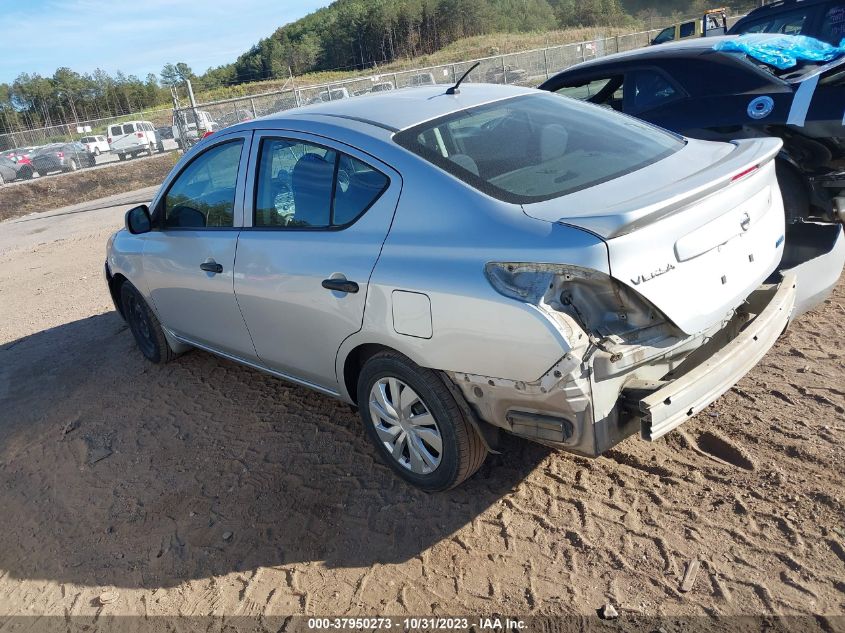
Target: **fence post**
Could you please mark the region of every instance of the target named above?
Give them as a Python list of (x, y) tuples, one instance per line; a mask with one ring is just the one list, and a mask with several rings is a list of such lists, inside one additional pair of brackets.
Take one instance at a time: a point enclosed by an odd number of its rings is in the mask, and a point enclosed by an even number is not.
[(250, 98), (250, 102), (253, 114), (254, 117), (257, 118), (257, 113), (255, 103), (253, 98)]
[(546, 79), (549, 79), (550, 75), (547, 52), (548, 50), (549, 49), (545, 48), (543, 50), (544, 67), (545, 75)]
[(505, 57), (503, 54), (501, 57), (501, 62), (503, 75), (502, 82), (503, 84), (507, 84), (507, 74), (505, 62)]
[(616, 53), (620, 52), (619, 47), (619, 37), (618, 33), (615, 37)]
[(452, 83), (454, 84), (457, 80), (456, 72), (456, 68), (454, 64), (451, 66), (452, 76)]

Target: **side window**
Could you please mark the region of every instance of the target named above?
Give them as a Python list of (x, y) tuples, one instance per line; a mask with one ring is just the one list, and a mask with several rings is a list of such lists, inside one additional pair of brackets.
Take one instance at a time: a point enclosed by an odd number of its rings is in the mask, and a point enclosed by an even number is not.
[(120, 125), (115, 125), (110, 127), (109, 133), (112, 137), (116, 137), (121, 135), (122, 134), (122, 130)]
[(557, 94), (609, 107), (615, 110), (622, 110), (622, 75), (615, 75), (611, 77), (604, 77), (583, 83), (577, 86), (565, 86), (556, 90)]
[(837, 2), (829, 6), (825, 11), (818, 39), (824, 40), (831, 44), (838, 46), (845, 37), (845, 2)]
[(331, 228), (344, 226), (352, 222), (371, 206), (389, 184), (387, 177), (359, 160), (324, 147), (301, 141), (280, 139), (264, 139), (261, 143), (255, 195), (255, 209), (253, 223), (254, 227), (291, 228)]
[(627, 74), (626, 94), (629, 99), (629, 107), (626, 111), (630, 113), (639, 113), (656, 107), (672, 101), (680, 97), (680, 95), (673, 85), (661, 74), (653, 70), (637, 70)]
[(670, 41), (674, 40), (675, 34), (675, 27), (671, 26), (666, 28), (659, 32), (657, 36), (652, 40), (652, 44), (661, 44)]
[(129, 124), (125, 124), (122, 126), (122, 130), (123, 134), (133, 134), (135, 131), (134, 124), (130, 123)]
[(776, 33), (792, 35), (801, 34), (802, 30), (810, 12), (810, 7), (798, 10), (779, 13), (768, 18), (744, 25), (734, 33)]
[(164, 228), (224, 228), (233, 226), (235, 196), (238, 173), (243, 140), (234, 140), (213, 147), (197, 157), (184, 169), (171, 186), (164, 198)]
[(682, 39), (695, 35), (695, 21), (691, 21), (680, 24), (679, 33), (679, 38)]

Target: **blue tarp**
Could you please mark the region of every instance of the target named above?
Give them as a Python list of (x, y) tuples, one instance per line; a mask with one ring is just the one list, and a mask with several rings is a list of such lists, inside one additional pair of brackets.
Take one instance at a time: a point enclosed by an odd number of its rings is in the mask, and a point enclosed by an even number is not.
[(838, 47), (811, 37), (799, 35), (795, 36), (789, 35), (774, 36), (769, 34), (745, 34), (734, 39), (722, 40), (713, 46), (713, 50), (729, 52), (741, 52), (753, 58), (782, 70), (792, 68), (800, 61), (827, 62), (845, 54), (845, 38)]

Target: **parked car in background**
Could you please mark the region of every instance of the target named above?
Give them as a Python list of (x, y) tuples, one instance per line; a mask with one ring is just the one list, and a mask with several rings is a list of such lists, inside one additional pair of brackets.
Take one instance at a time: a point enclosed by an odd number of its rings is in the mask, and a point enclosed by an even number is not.
[(663, 44), (668, 42), (702, 37), (723, 36), (728, 32), (727, 25), (727, 11), (725, 7), (716, 9), (707, 10), (701, 18), (681, 22), (661, 30), (651, 43), (653, 45)]
[(521, 68), (509, 64), (502, 67), (494, 67), (489, 69), (486, 74), (486, 81), (489, 83), (494, 83), (517, 84), (527, 79), (528, 75), (527, 71)]
[(183, 109), (173, 114), (171, 130), (172, 136), (180, 149), (184, 149), (192, 145), (202, 138), (206, 134), (214, 131), (220, 127), (217, 122), (213, 119), (210, 112), (202, 110)]
[(224, 128), (235, 124), (241, 122), (252, 120), (255, 116), (251, 111), (244, 109), (238, 109), (233, 112), (229, 112), (218, 117), (217, 122), (219, 128)]
[(157, 133), (162, 140), (170, 139), (174, 139), (173, 131), (171, 126), (161, 126), (156, 128)]
[(117, 154), (119, 160), (124, 160), (128, 157), (134, 157), (141, 154), (151, 155), (156, 151), (159, 144), (153, 124), (148, 121), (131, 121), (109, 126), (107, 140), (111, 152)]
[(31, 158), (34, 169), (41, 176), (57, 171), (70, 172), (86, 167), (92, 167), (96, 164), (95, 155), (86, 148), (81, 142), (74, 142), (49, 144), (40, 148), (33, 153)]
[(780, 0), (754, 9), (741, 19), (728, 30), (729, 34), (734, 35), (749, 33), (772, 33), (792, 35), (806, 35), (838, 46), (845, 37), (845, 0)]
[(34, 171), (30, 157), (35, 148), (17, 148), (10, 150), (4, 150), (0, 155), (8, 159), (14, 163), (16, 171), (16, 179), (29, 179), (33, 177)]
[(18, 177), (16, 164), (10, 159), (5, 156), (0, 156), (0, 185), (16, 180)]
[(540, 88), (618, 110), (686, 136), (717, 141), (771, 137), (782, 139), (784, 146), (774, 161), (788, 219), (785, 259), (801, 258), (807, 267), (818, 267), (818, 274), (799, 289), (799, 295), (827, 289), (829, 280), (838, 278), (845, 261), (841, 222), (845, 221), (845, 131), (841, 122), (845, 105), (845, 56), (828, 63), (806, 63), (783, 71), (744, 54), (715, 50), (713, 46), (727, 37), (672, 44), (626, 52), (579, 64), (545, 81)]
[(394, 90), (395, 87), (393, 83), (389, 81), (374, 83), (369, 92), (376, 93), (389, 91)]
[(199, 143), (176, 165), (151, 203), (128, 211), (125, 228), (109, 239), (105, 271), (109, 290), (144, 356), (162, 363), (194, 345), (353, 404), (377, 452), (401, 477), (426, 490), (455, 486), (480, 467), (499, 430), (585, 455), (599, 455), (633, 433), (654, 441), (698, 413), (749, 371), (775, 342), (796, 310), (796, 289), (806, 282), (798, 273), (780, 270), (785, 220), (773, 162), (783, 142), (771, 137), (719, 143), (688, 139), (606, 109), (530, 89), (478, 83), (446, 96), (444, 86), (392, 92), (308, 107), (227, 128)]
[(110, 147), (107, 138), (101, 135), (93, 135), (80, 138), (80, 141), (86, 148), (96, 156), (101, 154), (110, 152)]
[(350, 98), (350, 94), (346, 87), (340, 87), (338, 88), (333, 88), (330, 90), (322, 90), (308, 100), (307, 104), (314, 104), (340, 100)]
[(424, 86), (429, 86), (436, 85), (436, 81), (433, 74), (430, 72), (426, 72), (422, 73), (419, 73), (409, 76), (409, 86), (413, 87)]

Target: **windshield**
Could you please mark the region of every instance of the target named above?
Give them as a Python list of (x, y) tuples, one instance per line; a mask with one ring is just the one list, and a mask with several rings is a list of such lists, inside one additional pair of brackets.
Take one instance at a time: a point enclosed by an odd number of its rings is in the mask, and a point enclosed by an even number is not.
[(670, 155), (685, 146), (683, 139), (638, 120), (595, 106), (552, 94), (536, 94), (517, 97), (467, 109), (398, 133), (394, 138), (397, 143), (478, 189), (501, 200), (517, 203), (532, 203), (559, 197), (633, 172)]

